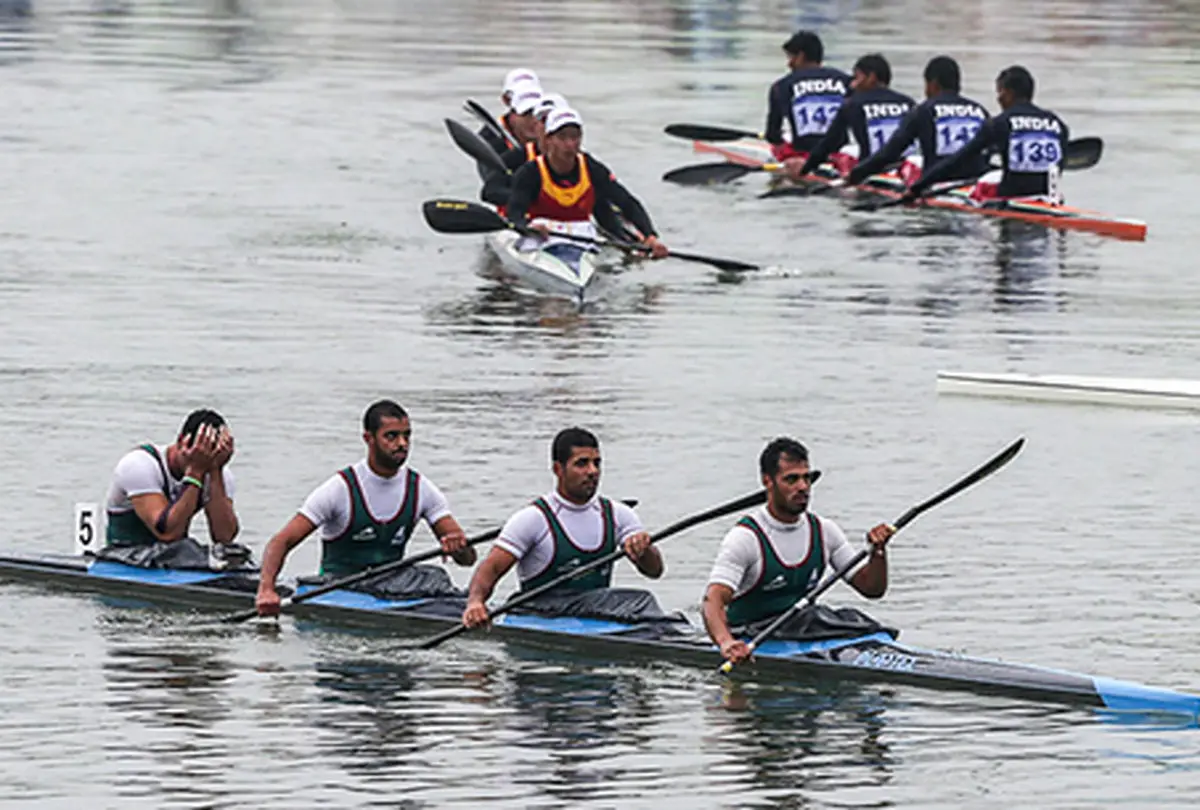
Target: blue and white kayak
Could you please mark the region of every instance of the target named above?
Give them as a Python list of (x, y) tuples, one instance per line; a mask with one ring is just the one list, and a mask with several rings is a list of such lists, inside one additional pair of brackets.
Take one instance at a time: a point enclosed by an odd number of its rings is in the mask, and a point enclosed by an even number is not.
[[(875, 632), (866, 635), (817, 641), (767, 641), (757, 649), (754, 664), (736, 670), (752, 677), (767, 675), (794, 678), (820, 677), (902, 683), (926, 687), (1002, 695), (1048, 702), (1090, 706), (1109, 711), (1186, 716), (1191, 724), (1200, 719), (1200, 697), (1172, 690), (1042, 667), (977, 658), (918, 648), (897, 642), (888, 632)], [(233, 611), (251, 606), (257, 581), (251, 576), (218, 572), (144, 569), (106, 561), (90, 561), (79, 557), (0, 557), (0, 581), (16, 581), (135, 598), (161, 605)], [(561, 618), (509, 613), (498, 618), (492, 632), (484, 637), (561, 651), (565, 649), (628, 659), (656, 659), (714, 669), (722, 662), (718, 650), (700, 633), (685, 624), (685, 631), (651, 632), (650, 626), (587, 618)], [(460, 607), (423, 599), (385, 600), (358, 591), (334, 591), (292, 606), (291, 612), (298, 618), (412, 634), (434, 633), (458, 622)]]

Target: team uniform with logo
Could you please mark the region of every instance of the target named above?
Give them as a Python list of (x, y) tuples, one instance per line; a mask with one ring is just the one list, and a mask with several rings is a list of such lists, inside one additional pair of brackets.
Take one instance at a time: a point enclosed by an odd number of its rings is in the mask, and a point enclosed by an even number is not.
[[(873, 89), (854, 93), (839, 109), (826, 134), (812, 150), (802, 170), (802, 174), (808, 174), (816, 170), (825, 160), (830, 159), (840, 174), (847, 175), (859, 161), (865, 160), (884, 147), (900, 127), (902, 120), (916, 104), (910, 97), (889, 88), (878, 87)], [(918, 147), (915, 142), (905, 145), (902, 154), (915, 154)]]
[(1062, 202), (1059, 179), (1070, 129), (1055, 114), (1026, 102), (1015, 105), (984, 124), (975, 135), (962, 149), (927, 170), (921, 180), (912, 186), (911, 191), (919, 194), (939, 181), (960, 176), (960, 167), (988, 152), (999, 154), (1002, 168), (983, 176), (975, 186), (972, 196), (978, 202), (1016, 198), (1035, 198), (1058, 204)]
[[(771, 144), (774, 157), (779, 161), (794, 157), (805, 158), (826, 133), (849, 92), (851, 77), (840, 70), (826, 67), (808, 67), (795, 70), (774, 83), (769, 92), (769, 106), (764, 139)], [(783, 141), (782, 126), (785, 120), (789, 123), (790, 142)]]
[[(989, 118), (989, 114), (981, 104), (955, 93), (944, 93), (919, 103), (903, 120), (899, 128), (881, 149), (856, 166), (847, 177), (847, 182), (855, 186), (871, 175), (884, 172), (894, 163), (903, 160), (899, 173), (909, 186), (919, 178), (923, 167), (931, 167), (947, 157), (956, 153), (972, 140)], [(987, 172), (986, 156), (981, 153), (960, 165), (953, 175), (943, 179), (976, 178)], [(919, 154), (904, 155), (914, 142), (919, 144)]]
[(324, 575), (344, 576), (403, 557), (406, 545), (419, 519), (430, 525), (451, 514), (446, 498), (434, 484), (406, 465), (390, 478), (385, 478), (372, 471), (364, 459), (330, 477), (309, 495), (298, 512), (319, 528), (322, 544), (320, 573)]
[(656, 234), (652, 221), (642, 204), (618, 181), (608, 167), (589, 154), (581, 152), (572, 171), (562, 174), (555, 171), (543, 155), (525, 164), (513, 175), (511, 193), (506, 208), (509, 219), (519, 228), (543, 222), (553, 231), (594, 238), (596, 232), (591, 217), (609, 233), (620, 233), (624, 231), (618, 212), (647, 237)]
[[(115, 467), (106, 502), (107, 521), (106, 532), (106, 544), (112, 546), (149, 546), (159, 542), (154, 534), (142, 521), (134, 509), (131, 498), (159, 491), (172, 504), (180, 497), (186, 485), (171, 474), (166, 463), (166, 447), (147, 443), (125, 454)], [(221, 470), (226, 496), (232, 501), (234, 494), (234, 476), (226, 466)], [(205, 474), (197, 513), (209, 502), (211, 474)]]
[[(552, 491), (517, 512), (506, 522), (495, 545), (513, 555), (518, 561), (517, 569), (522, 591), (533, 589), (574, 568), (616, 551), (628, 537), (645, 530), (635, 512), (627, 505), (596, 495), (585, 504), (574, 504)], [(612, 567), (608, 565), (564, 583), (560, 588), (577, 591), (609, 587)]]
[(728, 622), (733, 628), (748, 625), (782, 614), (824, 578), (826, 568), (839, 569), (847, 565), (856, 554), (841, 529), (833, 522), (809, 512), (804, 513), (796, 523), (788, 524), (776, 520), (763, 505), (745, 516), (724, 536), (708, 583), (724, 585), (734, 590), (734, 597), (727, 609)]

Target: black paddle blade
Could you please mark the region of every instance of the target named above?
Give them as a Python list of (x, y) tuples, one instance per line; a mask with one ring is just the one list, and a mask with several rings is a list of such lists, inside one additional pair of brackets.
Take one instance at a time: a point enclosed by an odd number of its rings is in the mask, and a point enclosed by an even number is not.
[(672, 251), (670, 255), (679, 259), (699, 262), (708, 264), (719, 270), (726, 272), (746, 272), (760, 270), (759, 266), (741, 261)]
[(426, 201), (421, 207), (425, 220), (433, 230), (444, 233), (485, 233), (509, 228), (510, 224), (495, 211), (483, 205), (461, 200), (442, 199)]
[(761, 134), (744, 130), (715, 126), (688, 124), (672, 124), (664, 128), (666, 134), (688, 140), (711, 141), (727, 141), (740, 140), (744, 138), (761, 139)]
[(913, 201), (901, 197), (882, 201), (876, 200), (867, 200), (851, 204), (848, 209), (855, 212), (865, 212), (869, 213), (889, 208), (898, 207), (904, 205), (911, 204)]
[(811, 187), (791, 184), (784, 184), (770, 189), (756, 196), (761, 199), (796, 196), (801, 197), (811, 196), (814, 192)]
[(1024, 437), (1020, 437), (1005, 449), (978, 468), (951, 486), (924, 502), (908, 510), (893, 524), (897, 530), (908, 524), (918, 516), (996, 472), (1010, 462), (1021, 450), (1025, 442)]
[(508, 174), (508, 169), (495, 151), (473, 131), (456, 121), (446, 118), (445, 123), (454, 143), (464, 152), (476, 160), (496, 170)]
[(464, 103), (464, 109), (473, 115), (492, 132), (500, 138), (506, 143), (510, 143), (510, 139), (497, 120), (489, 111), (480, 104), (471, 98), (467, 98)]
[(1063, 166), (1064, 170), (1078, 170), (1090, 168), (1098, 163), (1103, 151), (1103, 140), (1098, 137), (1086, 137), (1069, 141), (1066, 147), (1066, 152)]
[(681, 167), (667, 172), (661, 177), (665, 181), (685, 185), (708, 185), (729, 183), (755, 171), (759, 171), (760, 167), (744, 166), (726, 162), (718, 162)]

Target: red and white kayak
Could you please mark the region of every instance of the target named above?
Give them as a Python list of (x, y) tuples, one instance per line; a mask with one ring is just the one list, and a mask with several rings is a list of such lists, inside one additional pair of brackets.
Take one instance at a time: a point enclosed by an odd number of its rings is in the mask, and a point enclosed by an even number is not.
[[(1022, 221), (1057, 229), (1086, 231), (1129, 241), (1145, 241), (1147, 224), (1137, 220), (1112, 217), (1095, 211), (1037, 201), (1008, 200), (999, 205), (983, 205), (971, 200), (969, 187), (924, 199), (923, 206), (996, 218)], [(718, 144), (696, 141), (693, 148), (695, 152), (719, 155), (732, 163), (767, 168), (775, 165), (768, 146), (764, 142), (748, 141)], [(856, 189), (892, 199), (900, 197), (905, 189), (904, 183), (895, 172), (872, 176)], [(823, 166), (816, 175), (806, 178), (804, 182), (828, 184), (839, 177), (831, 167)]]

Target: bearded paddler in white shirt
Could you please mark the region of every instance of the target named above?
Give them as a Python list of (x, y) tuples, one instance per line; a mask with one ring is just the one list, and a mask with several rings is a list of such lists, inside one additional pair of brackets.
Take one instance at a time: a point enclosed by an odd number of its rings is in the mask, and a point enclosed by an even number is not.
[[(703, 617), (708, 633), (725, 658), (737, 662), (749, 657), (750, 651), (738, 632), (768, 621), (785, 612), (817, 585), (828, 571), (843, 569), (856, 554), (839, 525), (809, 511), (810, 491), (821, 472), (810, 469), (807, 449), (795, 439), (779, 438), (769, 443), (760, 456), (761, 481), (767, 492), (767, 502), (739, 520), (722, 541), (703, 600)], [(873, 599), (883, 597), (888, 585), (886, 546), (895, 529), (882, 523), (868, 533), (872, 553), (864, 564), (845, 578), (863, 596)]]
[[(487, 602), (499, 580), (516, 565), (522, 592), (542, 586), (564, 573), (623, 548), (641, 574), (655, 580), (663, 575), (664, 560), (632, 508), (599, 495), (601, 456), (597, 436), (584, 429), (575, 427), (562, 430), (553, 441), (551, 451), (556, 488), (515, 513), (505, 524), (496, 542), (471, 579), (463, 621), (469, 628), (488, 622)], [(612, 569), (610, 565), (572, 579), (550, 592), (547, 596), (569, 597), (610, 587)]]
[(477, 558), (441, 491), (431, 481), (407, 464), (413, 432), (407, 412), (392, 400), (382, 400), (370, 405), (363, 417), (363, 439), (367, 446), (367, 457), (335, 474), (310, 494), (295, 516), (269, 541), (263, 555), (262, 570), (256, 603), (260, 615), (278, 614), (281, 601), (274, 584), (289, 553), (317, 529), (321, 529), (321, 575), (342, 577), (403, 558), (409, 538), (420, 519), (429, 525), (445, 553), (461, 566), (472, 566)]

